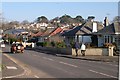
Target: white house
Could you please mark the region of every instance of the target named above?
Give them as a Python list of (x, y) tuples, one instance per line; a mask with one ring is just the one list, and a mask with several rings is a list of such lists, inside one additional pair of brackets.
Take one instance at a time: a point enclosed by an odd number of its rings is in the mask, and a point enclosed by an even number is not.
[(80, 43), (92, 43), (92, 38), (91, 40), (92, 34), (92, 33), (96, 32), (102, 29), (103, 27), (102, 23), (95, 21), (89, 21), (85, 23), (80, 26), (77, 26), (70, 30), (64, 33), (62, 36), (65, 36), (65, 42), (66, 40), (68, 44), (69, 43), (72, 41), (78, 41)]
[(107, 43), (109, 44), (116, 43), (119, 47), (120, 45), (120, 22), (115, 22), (105, 27), (96, 33), (94, 34), (98, 36), (98, 46), (100, 47)]

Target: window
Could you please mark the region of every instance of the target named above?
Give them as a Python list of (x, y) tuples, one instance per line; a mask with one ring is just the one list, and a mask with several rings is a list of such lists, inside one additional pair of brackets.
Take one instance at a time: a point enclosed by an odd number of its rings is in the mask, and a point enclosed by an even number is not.
[(113, 36), (111, 35), (107, 35), (105, 36), (104, 37), (104, 42), (107, 43), (113, 43)]

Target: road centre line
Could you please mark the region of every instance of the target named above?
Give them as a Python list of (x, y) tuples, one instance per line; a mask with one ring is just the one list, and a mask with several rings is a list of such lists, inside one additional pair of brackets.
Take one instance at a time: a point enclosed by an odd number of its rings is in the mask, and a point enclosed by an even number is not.
[(47, 60), (54, 61), (53, 59), (45, 57), (42, 57)]
[(88, 70), (91, 72), (96, 73), (102, 75), (113, 78), (118, 78), (114, 76), (113, 76), (103, 73), (92, 70)]
[(36, 75), (34, 75), (35, 78), (40, 78)]
[[(105, 65), (109, 65), (113, 66), (118, 67), (119, 65), (110, 64), (110, 62), (104, 62), (106, 63), (101, 62), (97, 62), (95, 63), (103, 64), (108, 63)], [(90, 62), (95, 62), (93, 61), (87, 61)]]
[(11, 66), (6, 66), (7, 69), (12, 69), (17, 70), (17, 67)]
[(69, 66), (76, 67), (74, 68), (78, 67), (78, 66), (67, 63), (61, 61), (58, 63), (64, 64)]

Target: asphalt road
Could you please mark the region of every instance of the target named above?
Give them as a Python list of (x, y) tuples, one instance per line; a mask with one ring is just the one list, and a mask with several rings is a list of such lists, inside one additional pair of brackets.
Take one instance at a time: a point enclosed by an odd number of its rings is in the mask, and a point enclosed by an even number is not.
[[(92, 61), (76, 59), (67, 58), (58, 56), (51, 54), (45, 53), (29, 50), (24, 50), (26, 51), (22, 54), (23, 53), (12, 54), (8, 52), (8, 47), (7, 47), (3, 50), (4, 52), (3, 54), (8, 56), (10, 58), (24, 70), (21, 76), (15, 76), (13, 77), (22, 78), (118, 78), (118, 67), (119, 67), (117, 62), (108, 62)], [(3, 78), (5, 73), (6, 72), (3, 72)]]

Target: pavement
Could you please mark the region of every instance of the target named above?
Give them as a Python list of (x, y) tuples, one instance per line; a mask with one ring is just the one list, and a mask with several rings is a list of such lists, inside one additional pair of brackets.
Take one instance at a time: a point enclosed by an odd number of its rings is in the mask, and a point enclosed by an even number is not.
[(57, 54), (49, 51), (45, 51), (41, 50), (43, 51), (33, 48), (35, 49), (28, 49), (30, 50), (34, 50), (35, 51), (44, 53), (54, 55), (61, 57), (69, 58), (74, 59), (88, 60), (91, 61), (97, 61), (110, 62), (119, 62), (119, 60), (120, 56), (77, 56), (69, 55), (61, 54)]

